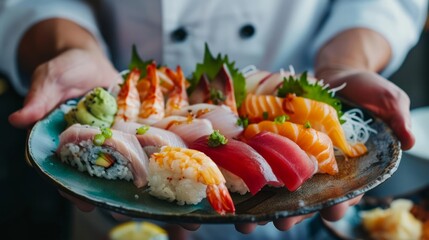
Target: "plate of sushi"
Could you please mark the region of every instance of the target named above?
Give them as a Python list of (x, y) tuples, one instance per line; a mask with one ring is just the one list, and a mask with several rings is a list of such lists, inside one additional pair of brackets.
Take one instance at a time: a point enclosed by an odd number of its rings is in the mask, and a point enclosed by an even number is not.
[(142, 61), (134, 47), (129, 67), (122, 75), (120, 84), (109, 89), (95, 88), (80, 98), (68, 100), (44, 119), (35, 124), (28, 137), (27, 157), (32, 166), (42, 175), (62, 190), (94, 205), (134, 217), (194, 223), (226, 223), (268, 221), (290, 216), (311, 213), (358, 196), (382, 183), (396, 171), (401, 157), (400, 144), (386, 124), (359, 109), (346, 106), (334, 95), (345, 85), (335, 89), (304, 73), (296, 74), (293, 69), (272, 73), (250, 66), (240, 70), (224, 55), (213, 56), (206, 45), (204, 58), (190, 77), (185, 77), (179, 65), (174, 69), (158, 65), (153, 61)]

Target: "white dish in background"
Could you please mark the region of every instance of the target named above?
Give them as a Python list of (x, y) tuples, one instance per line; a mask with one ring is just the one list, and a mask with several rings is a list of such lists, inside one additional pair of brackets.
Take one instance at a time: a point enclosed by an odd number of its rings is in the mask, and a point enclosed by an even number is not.
[(412, 126), (413, 132), (416, 138), (416, 142), (412, 149), (408, 150), (406, 153), (429, 161), (429, 106), (425, 107), (417, 108), (411, 111), (411, 116)]

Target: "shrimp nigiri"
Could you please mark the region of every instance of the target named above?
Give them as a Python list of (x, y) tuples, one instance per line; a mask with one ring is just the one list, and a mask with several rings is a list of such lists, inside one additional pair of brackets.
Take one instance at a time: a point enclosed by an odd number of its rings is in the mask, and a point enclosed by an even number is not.
[(138, 116), (138, 122), (146, 124), (151, 124), (163, 118), (165, 113), (164, 106), (164, 97), (159, 83), (160, 81), (157, 71), (155, 63), (153, 63), (147, 66), (147, 76), (139, 81), (137, 84), (138, 93), (139, 93), (141, 103), (140, 110)]
[(235, 207), (230, 195), (226, 187), (224, 177), (215, 163), (206, 155), (200, 151), (178, 147), (164, 146), (160, 152), (152, 154), (149, 163), (149, 174), (148, 178), (150, 189), (149, 193), (154, 196), (171, 201), (177, 201), (178, 205), (189, 204), (196, 204), (206, 197), (214, 210), (220, 214), (235, 213)]
[(133, 69), (129, 74), (123, 85), (121, 87), (119, 92), (117, 96), (117, 103), (118, 109), (117, 113), (115, 117), (115, 122), (120, 121), (130, 121), (132, 122), (137, 121), (140, 106), (140, 102), (139, 95), (137, 88), (137, 82), (140, 76), (140, 71), (137, 69)]
[(289, 94), (286, 98), (281, 98), (270, 95), (258, 95), (248, 94), (240, 109), (240, 115), (248, 117), (250, 122), (257, 122), (263, 120), (273, 120), (277, 117), (283, 115), (289, 116), (289, 121), (299, 124), (304, 124), (307, 122), (311, 123), (312, 128), (325, 133), (330, 137), (335, 147), (336, 147), (343, 151), (346, 156), (353, 157), (357, 157), (366, 153), (367, 149), (363, 143), (357, 143), (352, 145), (347, 142), (344, 131), (338, 118), (336, 110), (331, 106), (325, 103)]
[(188, 96), (187, 97), (186, 86), (186, 79), (180, 66), (177, 66), (176, 73), (167, 67), (165, 71), (168, 77), (174, 82), (174, 86), (172, 90), (169, 92), (168, 97), (166, 104), (166, 110), (165, 110), (167, 117), (169, 114), (170, 116), (173, 111), (189, 105)]
[(248, 125), (243, 134), (244, 138), (249, 139), (262, 131), (266, 131), (279, 134), (292, 140), (312, 158), (317, 160), (319, 173), (327, 173), (333, 175), (338, 173), (338, 166), (335, 158), (333, 146), (331, 139), (324, 133), (311, 128), (308, 128), (302, 125), (289, 122), (278, 123), (271, 121), (264, 121)]

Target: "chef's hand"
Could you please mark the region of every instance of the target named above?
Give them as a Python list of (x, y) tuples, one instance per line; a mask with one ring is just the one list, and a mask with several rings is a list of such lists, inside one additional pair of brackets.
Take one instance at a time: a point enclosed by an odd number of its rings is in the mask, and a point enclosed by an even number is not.
[(104, 56), (93, 54), (87, 51), (80, 49), (71, 49), (62, 53), (53, 59), (40, 65), (34, 72), (30, 89), (26, 97), (23, 108), (15, 112), (9, 116), (9, 120), (12, 125), (19, 128), (28, 128), (36, 122), (44, 117), (60, 104), (71, 98), (82, 96), (90, 90), (98, 86), (107, 87), (115, 84), (114, 80), (118, 80), (119, 75)]
[(378, 73), (384, 70), (391, 59), (392, 54), (390, 46), (383, 36), (378, 33), (368, 29), (360, 28), (354, 28), (340, 33), (323, 46), (316, 57), (315, 66), (315, 73), (317, 78), (325, 80), (330, 86), (335, 87), (346, 83), (346, 87), (336, 93), (350, 102), (370, 111), (387, 123), (392, 129), (401, 143), (401, 147), (405, 150), (409, 149), (414, 145), (415, 139), (411, 131), (410, 108), (410, 100), (407, 94), (397, 86), (380, 75)]
[(324, 75), (324, 79), (329, 79), (329, 84), (334, 87), (346, 83), (346, 87), (338, 92), (338, 95), (363, 108), (368, 110), (380, 118), (391, 127), (393, 131), (401, 143), (401, 147), (405, 150), (409, 149), (414, 145), (415, 139), (411, 130), (410, 105), (410, 100), (408, 96), (404, 91), (394, 84), (376, 73), (366, 70), (344, 69), (335, 69)]
[[(329, 221), (336, 221), (342, 218), (346, 212), (349, 207), (357, 204), (361, 199), (363, 195), (354, 198), (327, 208), (323, 209), (319, 212), (321, 217)], [(296, 216), (274, 220), (273, 223), (276, 228), (281, 231), (285, 231), (290, 229), (297, 224), (308, 218), (312, 217), (316, 213), (312, 213), (304, 215)], [(239, 223), (235, 224), (236, 230), (244, 234), (248, 234), (253, 232), (258, 225), (264, 225), (268, 223), (269, 222), (249, 223)], [(198, 224), (180, 224), (184, 228), (191, 231), (195, 231), (201, 226)]]
[[(115, 81), (119, 80), (117, 72), (106, 57), (96, 41), (87, 31), (72, 23), (66, 20), (58, 19), (52, 19), (37, 24), (28, 31), (24, 36), (19, 48), (19, 55), (20, 69), (32, 76), (30, 89), (26, 97), (23, 108), (13, 113), (9, 117), (9, 122), (14, 126), (20, 128), (29, 128), (37, 121), (43, 118), (58, 105), (71, 98), (82, 96), (90, 90), (97, 86), (108, 87), (115, 83)], [(44, 44), (36, 45), (41, 42)]]

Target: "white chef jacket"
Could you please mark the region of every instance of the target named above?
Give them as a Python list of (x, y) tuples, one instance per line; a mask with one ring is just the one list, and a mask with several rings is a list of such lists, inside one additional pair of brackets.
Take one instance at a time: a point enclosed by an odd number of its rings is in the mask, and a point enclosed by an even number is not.
[(235, 61), (238, 68), (251, 64), (265, 70), (274, 71), (293, 65), (297, 71), (311, 70), (314, 56), (319, 48), (338, 33), (346, 29), (356, 27), (365, 27), (381, 33), (391, 45), (393, 55), (388, 66), (384, 69), (383, 74), (387, 77), (399, 67), (409, 50), (417, 41), (426, 16), (427, 0), (237, 0), (206, 0), (202, 1), (190, 0), (148, 0), (144, 1), (128, 0), (89, 0), (85, 1), (73, 0), (1, 0), (0, 5), (0, 71), (9, 76), (16, 90), (24, 95), (28, 88), (28, 79), (21, 79), (17, 62), (17, 48), (23, 34), (34, 24), (45, 19), (57, 17), (74, 21), (92, 33), (109, 55), (118, 70), (125, 69), (130, 59), (132, 45), (136, 43), (140, 55), (145, 59), (153, 59), (160, 63), (173, 67), (180, 64), (187, 75), (191, 74), (197, 62), (202, 60), (205, 42), (207, 42), (213, 54), (221, 53), (229, 55), (230, 59)]

